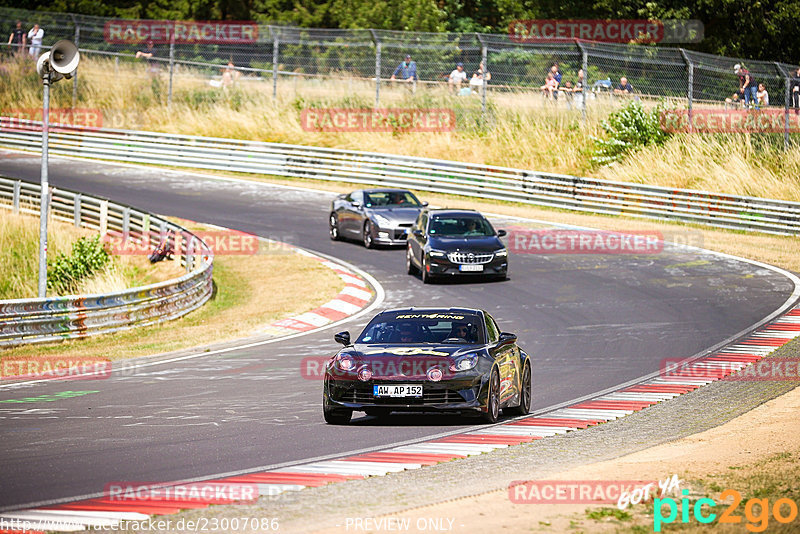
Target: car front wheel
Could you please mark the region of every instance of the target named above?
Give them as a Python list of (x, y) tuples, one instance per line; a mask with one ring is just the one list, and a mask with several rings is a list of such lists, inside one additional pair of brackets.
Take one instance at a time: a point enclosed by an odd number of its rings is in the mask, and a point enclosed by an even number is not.
[(487, 410), (483, 415), (484, 422), (492, 424), (497, 422), (499, 419), (500, 390), (499, 375), (497, 369), (493, 369), (490, 376), (487, 395), (487, 402), (486, 406)]
[(331, 240), (337, 241), (340, 240), (340, 235), (338, 225), (338, 218), (335, 213), (331, 213), (329, 220), (329, 232)]
[(412, 258), (413, 254), (411, 246), (407, 246), (406, 262), (407, 274), (411, 275), (415, 274), (417, 269), (413, 262)]
[(372, 227), (371, 222), (367, 221), (364, 226), (363, 235), (363, 241), (365, 248), (370, 249), (374, 246), (372, 234)]
[(530, 365), (527, 361), (524, 366), (521, 383), (521, 388), (519, 396), (520, 400), (519, 406), (506, 409), (503, 411), (514, 415), (525, 415), (529, 414), (531, 409), (532, 389), (532, 378)]
[(329, 405), (326, 395), (323, 398), (323, 411), (324, 419), (328, 424), (341, 425), (345, 425), (349, 423), (352, 417), (352, 410), (348, 409), (334, 407)]

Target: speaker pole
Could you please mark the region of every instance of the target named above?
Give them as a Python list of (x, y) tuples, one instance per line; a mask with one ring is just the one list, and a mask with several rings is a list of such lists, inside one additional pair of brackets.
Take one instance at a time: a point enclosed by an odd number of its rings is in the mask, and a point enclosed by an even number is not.
[(47, 283), (47, 236), (49, 201), (48, 166), (49, 122), (50, 73), (49, 68), (43, 75), (43, 105), (42, 128), (41, 186), (40, 203), (40, 221), (39, 256), (38, 297), (42, 298), (46, 297)]

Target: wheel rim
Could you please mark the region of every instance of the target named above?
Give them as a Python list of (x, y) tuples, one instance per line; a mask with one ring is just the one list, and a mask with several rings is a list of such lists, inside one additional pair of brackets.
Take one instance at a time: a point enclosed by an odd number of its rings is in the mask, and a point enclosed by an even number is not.
[(490, 411), (492, 419), (497, 419), (499, 415), (499, 403), (498, 399), (499, 381), (498, 375), (495, 373), (493, 373), (492, 378), (492, 382), (490, 388), (489, 404), (488, 408)]
[(530, 406), (531, 396), (531, 373), (530, 366), (526, 363), (523, 378), (523, 386), (522, 399), (523, 403), (521, 406), (526, 410), (528, 410)]
[(331, 215), (329, 223), (330, 229), (330, 235), (335, 238), (338, 237), (338, 222), (335, 215)]
[(371, 224), (367, 223), (364, 228), (364, 242), (365, 246), (369, 247), (372, 243), (371, 228)]

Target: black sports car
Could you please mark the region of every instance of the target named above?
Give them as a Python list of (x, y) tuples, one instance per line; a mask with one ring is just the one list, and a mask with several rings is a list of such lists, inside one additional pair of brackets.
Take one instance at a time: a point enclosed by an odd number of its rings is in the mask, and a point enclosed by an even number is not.
[(392, 411), (446, 411), (481, 415), (486, 422), (497, 422), (500, 411), (521, 415), (530, 413), (532, 390), (531, 364), (528, 355), (518, 347), (516, 335), (500, 331), (494, 319), (484, 310), (463, 308), (407, 308), (384, 311), (373, 318), (353, 344), (347, 331), (336, 334), (334, 339), (345, 346), (326, 365), (324, 381), (323, 410), (325, 421), (332, 424), (345, 424), (350, 421), (353, 411), (365, 411), (368, 416), (386, 416)]
[(329, 219), (329, 231), (331, 239), (336, 240), (347, 238), (361, 240), (366, 248), (371, 248), (375, 245), (404, 245), (406, 240), (406, 230), (410, 228), (418, 216), (421, 209), (428, 203), (421, 203), (412, 192), (402, 189), (367, 189), (339, 195), (332, 203)]
[(495, 231), (491, 224), (482, 214), (473, 210), (425, 209), (420, 214), (409, 233), (406, 256), (406, 266), (409, 274), (414, 274), (420, 270), (423, 283), (429, 283), (436, 277), (463, 275), (487, 275), (504, 280), (508, 275), (508, 250), (499, 238), (507, 235), (503, 229)]

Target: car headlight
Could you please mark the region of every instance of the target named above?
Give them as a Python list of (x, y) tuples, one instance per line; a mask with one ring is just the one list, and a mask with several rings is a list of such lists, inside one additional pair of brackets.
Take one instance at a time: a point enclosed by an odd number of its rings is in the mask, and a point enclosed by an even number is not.
[(375, 221), (379, 226), (380, 227), (386, 227), (391, 226), (391, 221), (387, 218), (378, 214), (374, 214), (373, 217)]
[(436, 250), (432, 248), (429, 252), (429, 256), (434, 257), (445, 257), (446, 253), (443, 251)]
[(463, 356), (450, 365), (450, 370), (454, 372), (465, 371), (473, 369), (477, 365), (478, 357), (477, 353), (471, 355)]
[(508, 253), (507, 249), (503, 248), (504, 249), (500, 249), (494, 252), (494, 255), (497, 257), (505, 257), (509, 254)]
[(335, 367), (343, 371), (352, 371), (355, 367), (355, 360), (350, 356), (346, 354), (341, 354), (335, 357), (334, 363)]

